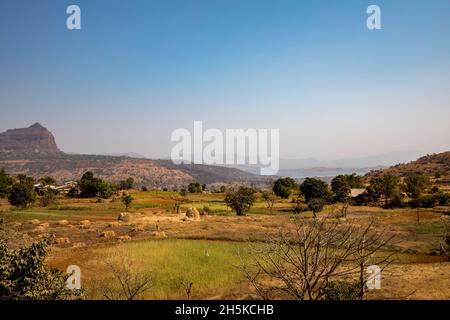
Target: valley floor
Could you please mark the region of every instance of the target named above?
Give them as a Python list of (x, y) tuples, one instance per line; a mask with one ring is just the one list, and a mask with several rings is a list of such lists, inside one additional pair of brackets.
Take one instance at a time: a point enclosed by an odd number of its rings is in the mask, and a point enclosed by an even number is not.
[[(101, 284), (112, 280), (105, 262), (127, 256), (135, 271), (152, 273), (154, 285), (142, 298), (151, 299), (174, 299), (187, 298), (183, 283), (193, 282), (191, 298), (200, 299), (252, 299), (257, 298), (253, 289), (242, 277), (236, 267), (239, 262), (238, 252), (245, 252), (248, 242), (262, 241), (269, 235), (290, 227), (292, 216), (310, 219), (310, 212), (294, 216), (290, 210), (292, 204), (287, 201), (277, 203), (272, 214), (260, 200), (247, 216), (237, 217), (223, 204), (223, 194), (200, 194), (188, 195), (182, 204), (182, 210), (191, 207), (208, 207), (210, 214), (202, 216), (200, 221), (182, 221), (177, 213), (172, 213), (176, 195), (169, 192), (135, 192), (129, 222), (117, 221), (118, 214), (124, 209), (119, 200), (99, 202), (91, 199), (60, 199), (58, 204), (52, 207), (21, 210), (13, 210), (2, 200), (0, 208), (16, 243), (27, 243), (52, 234), (54, 241), (48, 261), (51, 265), (63, 270), (73, 264), (80, 266), (82, 273), (82, 284), (87, 288), (90, 298), (102, 299)], [(384, 230), (390, 235), (395, 235), (395, 240), (387, 250), (396, 253), (394, 264), (382, 274), (382, 289), (369, 292), (368, 298), (377, 299), (407, 298), (412, 299), (450, 299), (450, 264), (438, 252), (444, 231), (443, 216), (440, 211), (429, 209), (414, 210), (408, 209), (389, 210), (370, 207), (351, 207), (346, 218), (339, 220), (341, 224), (364, 228), (372, 221), (374, 230)], [(330, 216), (338, 210), (338, 205), (328, 207), (320, 214)]]

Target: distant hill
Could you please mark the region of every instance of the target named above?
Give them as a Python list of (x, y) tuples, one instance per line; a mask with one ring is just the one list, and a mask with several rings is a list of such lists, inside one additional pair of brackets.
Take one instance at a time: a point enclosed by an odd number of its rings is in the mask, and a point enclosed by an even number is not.
[(130, 157), (130, 154), (118, 156), (67, 154), (60, 151), (51, 132), (37, 123), (28, 128), (9, 130), (0, 134), (0, 168), (4, 168), (9, 174), (25, 174), (35, 177), (51, 176), (61, 182), (80, 179), (83, 173), (89, 170), (109, 182), (116, 183), (129, 177), (133, 177), (137, 185), (156, 186), (182, 186), (190, 182), (197, 181), (208, 184), (217, 183), (256, 183), (264, 181), (262, 177), (236, 169), (217, 166), (182, 164), (184, 165), (175, 165), (169, 160), (154, 160)]
[(357, 169), (376, 167), (380, 167), (381, 166), (386, 167), (394, 165), (398, 163), (404, 163), (418, 158), (424, 152), (416, 151), (401, 151), (397, 152), (391, 152), (372, 156), (356, 158), (348, 158), (325, 161), (321, 161), (313, 158), (295, 159), (280, 159), (280, 168), (283, 170), (295, 170), (300, 169), (323, 168)]
[(5, 131), (7, 132), (0, 133), (0, 152), (3, 154), (8, 154), (15, 156), (24, 154), (33, 155), (49, 155), (62, 153), (61, 152), (56, 144), (54, 137), (50, 131), (38, 123), (36, 123), (28, 128), (12, 129)]
[(408, 163), (400, 164), (395, 165), (383, 170), (373, 171), (367, 174), (368, 177), (375, 176), (381, 173), (388, 173), (397, 175), (401, 176), (405, 176), (412, 173), (418, 172), (422, 172), (430, 175), (434, 175), (438, 173), (444, 176), (450, 176), (450, 151), (446, 152), (440, 153), (423, 156), (416, 160)]

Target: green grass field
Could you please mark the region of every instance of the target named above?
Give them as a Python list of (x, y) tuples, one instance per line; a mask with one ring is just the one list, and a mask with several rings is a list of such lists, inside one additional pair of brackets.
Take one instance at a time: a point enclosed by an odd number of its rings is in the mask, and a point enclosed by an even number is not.
[[(126, 257), (132, 264), (132, 270), (137, 273), (151, 273), (154, 277), (154, 286), (141, 298), (152, 299), (165, 299), (186, 298), (181, 282), (193, 282), (192, 298), (199, 298), (225, 292), (239, 283), (241, 275), (235, 267), (239, 262), (238, 250), (245, 250), (245, 244), (216, 241), (188, 240), (173, 240), (162, 240), (131, 242), (116, 246), (91, 250), (88, 255), (74, 256), (74, 260), (79, 256), (81, 261), (70, 261), (81, 267), (84, 284), (87, 288), (91, 297), (97, 299), (103, 298), (98, 291), (98, 281), (104, 282), (115, 283), (112, 279), (110, 271), (104, 262), (110, 260), (120, 263), (120, 257)], [(210, 256), (204, 255), (206, 250)]]

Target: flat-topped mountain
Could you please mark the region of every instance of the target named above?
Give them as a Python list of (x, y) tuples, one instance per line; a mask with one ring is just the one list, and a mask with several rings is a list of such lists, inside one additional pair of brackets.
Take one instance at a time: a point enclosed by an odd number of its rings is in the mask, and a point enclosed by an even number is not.
[(57, 146), (53, 134), (39, 123), (36, 123), (27, 128), (12, 129), (5, 131), (7, 132), (0, 133), (0, 152), (12, 154), (36, 154), (40, 155), (51, 154), (57, 154), (61, 152)]
[(27, 128), (8, 130), (0, 135), (0, 169), (4, 168), (9, 174), (25, 174), (37, 178), (47, 176), (51, 176), (60, 182), (80, 179), (84, 172), (91, 171), (100, 177), (112, 183), (116, 183), (129, 177), (133, 177), (137, 185), (144, 185), (149, 187), (176, 186), (184, 186), (190, 182), (197, 181), (208, 184), (223, 183), (256, 183), (264, 181), (262, 177), (233, 168), (229, 168), (217, 166), (184, 164), (176, 165), (169, 160), (153, 160), (120, 155), (112, 156), (69, 154), (60, 151), (51, 132), (37, 123)]

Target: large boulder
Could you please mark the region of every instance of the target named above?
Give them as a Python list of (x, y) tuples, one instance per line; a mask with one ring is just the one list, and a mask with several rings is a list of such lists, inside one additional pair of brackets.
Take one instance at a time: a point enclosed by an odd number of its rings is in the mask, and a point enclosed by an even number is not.
[(186, 213), (186, 215), (187, 217), (192, 219), (195, 220), (200, 220), (200, 212), (195, 208), (189, 208)]
[(121, 212), (118, 217), (118, 220), (121, 221), (127, 222), (130, 221), (130, 214), (126, 212)]

